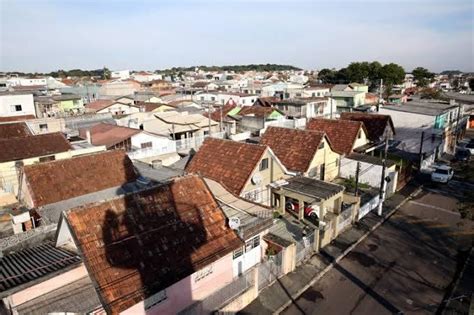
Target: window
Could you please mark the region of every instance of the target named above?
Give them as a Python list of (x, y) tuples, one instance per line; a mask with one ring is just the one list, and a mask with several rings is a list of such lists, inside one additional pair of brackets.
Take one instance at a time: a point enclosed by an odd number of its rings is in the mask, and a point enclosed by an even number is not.
[(204, 101), (204, 97), (202, 95), (200, 98), (201, 101)]
[(315, 93), (313, 91), (312, 96), (313, 97), (315, 97)]
[(262, 171), (268, 169), (268, 158), (265, 158), (261, 160), (259, 170)]
[(259, 189), (255, 189), (245, 194), (244, 197), (245, 199), (256, 202), (261, 202), (261, 190)]
[(362, 136), (362, 132), (359, 130), (357, 137), (359, 140)]
[(242, 104), (245, 104), (245, 99), (242, 99)]
[(194, 276), (194, 282), (197, 282), (203, 279), (213, 273), (213, 265), (210, 265), (196, 272)]
[(46, 124), (39, 124), (39, 128), (41, 132), (49, 131), (48, 130), (48, 125)]
[(296, 93), (296, 97), (301, 97), (301, 93)]
[(339, 159), (337, 157), (335, 161), (335, 166), (337, 167), (339, 163)]
[(215, 97), (211, 97), (211, 101), (215, 101)]
[(44, 162), (53, 161), (55, 160), (55, 156), (53, 155), (49, 156), (41, 157), (39, 159), (39, 162)]
[(147, 310), (158, 304), (167, 299), (166, 290), (163, 290), (145, 299), (144, 303), (145, 305), (145, 309)]
[(260, 244), (260, 238), (261, 237), (257, 236), (246, 242), (246, 250), (244, 251), (248, 252), (253, 249), (259, 246)]
[(324, 147), (324, 141), (321, 141), (320, 145), (319, 145), (318, 149), (323, 149)]
[(11, 111), (13, 112), (17, 112), (22, 111), (22, 105), (11, 105)]
[(151, 141), (149, 142), (141, 143), (141, 148), (143, 149), (148, 148), (152, 148), (152, 143)]
[(204, 136), (205, 136), (209, 135), (209, 130), (204, 130)]
[(241, 247), (242, 248), (236, 249), (233, 253), (233, 259), (237, 259), (239, 257), (243, 255), (243, 248)]

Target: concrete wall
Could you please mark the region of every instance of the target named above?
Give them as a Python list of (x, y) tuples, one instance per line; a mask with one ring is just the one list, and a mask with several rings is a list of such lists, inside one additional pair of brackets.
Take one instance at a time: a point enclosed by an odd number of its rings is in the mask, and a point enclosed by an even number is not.
[(332, 150), (326, 138), (323, 138), (324, 145), (324, 149), (319, 149), (313, 159), (305, 175), (309, 177), (312, 177), (320, 179), (320, 167), (323, 163), (325, 166), (325, 174), (323, 180), (330, 181), (337, 177), (339, 172), (339, 163), (340, 155)]
[[(276, 180), (290, 177), (286, 175), (284, 170), (280, 164), (272, 155), (268, 149), (267, 149), (248, 180), (241, 193), (241, 197), (260, 203), (267, 205), (270, 205), (271, 193), (268, 185)], [(260, 171), (259, 169), (261, 160), (268, 159), (268, 168), (264, 170)], [(259, 174), (261, 180), (261, 184), (253, 183), (252, 179), (255, 174)], [(248, 194), (250, 192), (256, 192), (257, 198), (253, 200)]]
[[(361, 146), (365, 145), (369, 142), (367, 136), (366, 132), (362, 129), (361, 130), (359, 134), (354, 143), (353, 149), (354, 149)], [(360, 134), (360, 138), (359, 136)]]
[(198, 271), (165, 289), (167, 298), (160, 303), (145, 311), (145, 301), (141, 301), (130, 308), (121, 313), (133, 315), (138, 314), (175, 314), (196, 302), (202, 300), (219, 289), (233, 281), (232, 268), (232, 253), (231, 253), (212, 263), (205, 268), (211, 268), (212, 272), (207, 276), (199, 280), (195, 279)]
[(141, 144), (151, 142), (152, 146), (150, 150), (156, 149), (160, 149), (166, 151), (174, 146), (174, 151), (176, 151), (176, 146), (174, 142), (166, 137), (154, 135), (146, 132), (142, 132), (131, 137), (132, 149), (142, 149)]
[(98, 111), (96, 112), (100, 114), (105, 113), (111, 113), (114, 115), (126, 115), (139, 112), (139, 108), (138, 108), (134, 106), (129, 106), (128, 104), (114, 103), (114, 104), (104, 109)]
[[(8, 94), (6, 95), (0, 95), (0, 117), (20, 116), (25, 115), (31, 115), (36, 116), (33, 95), (31, 94)], [(16, 108), (11, 107), (15, 105), (21, 105), (21, 110), (17, 112)]]

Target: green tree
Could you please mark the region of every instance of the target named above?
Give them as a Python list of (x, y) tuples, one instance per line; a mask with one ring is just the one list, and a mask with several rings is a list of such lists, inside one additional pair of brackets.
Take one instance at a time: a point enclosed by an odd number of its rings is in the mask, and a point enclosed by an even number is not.
[(333, 83), (335, 79), (335, 71), (330, 69), (324, 68), (318, 72), (318, 79), (322, 81), (324, 83)]
[(412, 72), (413, 75), (415, 80), (416, 81), (418, 86), (422, 87), (426, 87), (428, 84), (430, 80), (430, 79), (434, 77), (434, 74), (430, 72), (426, 68), (420, 67), (416, 67)]
[(403, 68), (399, 65), (394, 63), (389, 63), (391, 64), (386, 64), (380, 68), (380, 78), (383, 79), (383, 82), (385, 86), (385, 95), (386, 97), (390, 96), (393, 86), (393, 85), (400, 84), (404, 81), (405, 76), (405, 72)]

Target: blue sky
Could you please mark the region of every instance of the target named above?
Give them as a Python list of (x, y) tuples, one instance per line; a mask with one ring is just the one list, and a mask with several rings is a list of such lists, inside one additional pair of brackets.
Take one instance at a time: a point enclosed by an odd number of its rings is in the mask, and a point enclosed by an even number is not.
[(474, 72), (474, 2), (470, 0), (439, 1), (435, 0), (353, 0), (301, 1), (295, 0), (185, 1), (67, 0), (58, 1), (36, 0), (0, 0), (0, 71), (48, 71), (73, 68), (92, 69), (106, 66), (112, 69), (154, 70), (177, 66), (261, 63), (277, 63), (290, 64), (308, 69), (320, 69), (326, 67), (342, 67), (353, 61), (378, 60), (383, 63), (394, 62), (401, 64), (408, 72), (417, 66), (424, 66), (435, 72), (451, 68)]

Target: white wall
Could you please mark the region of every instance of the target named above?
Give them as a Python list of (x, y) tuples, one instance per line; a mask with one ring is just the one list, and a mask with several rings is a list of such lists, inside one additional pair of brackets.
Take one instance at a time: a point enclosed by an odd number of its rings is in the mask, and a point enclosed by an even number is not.
[(131, 137), (131, 143), (133, 149), (141, 149), (141, 144), (143, 143), (152, 142), (152, 147), (148, 150), (155, 150), (164, 151), (164, 153), (172, 152), (176, 152), (176, 147), (175, 142), (165, 137), (157, 136), (146, 132), (142, 132)]
[[(0, 95), (0, 117), (5, 117), (25, 115), (32, 115), (36, 116), (35, 111), (33, 95), (31, 94), (9, 94), (5, 95)], [(21, 110), (16, 112), (16, 108), (11, 108), (15, 105), (21, 105)]]
[(114, 103), (114, 104), (108, 107), (98, 111), (96, 112), (100, 114), (107, 113), (111, 113), (114, 115), (120, 115), (121, 112), (123, 112), (123, 115), (126, 115), (139, 112), (139, 108), (138, 108), (134, 106), (129, 106), (128, 104)]

